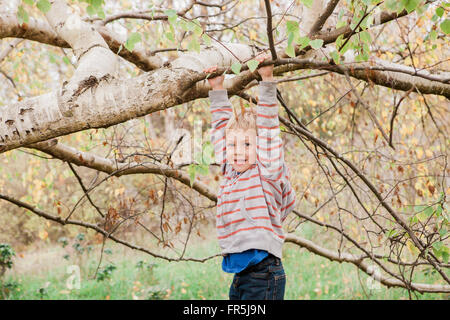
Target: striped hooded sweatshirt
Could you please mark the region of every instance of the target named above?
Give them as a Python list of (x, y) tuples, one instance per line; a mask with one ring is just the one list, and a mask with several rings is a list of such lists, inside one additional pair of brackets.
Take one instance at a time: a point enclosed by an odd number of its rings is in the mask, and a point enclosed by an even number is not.
[(226, 90), (209, 90), (210, 106), (212, 118), (211, 138), (215, 151), (215, 162), (221, 166), (221, 173), (224, 177), (221, 182), (218, 194), (216, 225), (219, 244), (223, 254), (242, 252), (249, 249), (256, 249), (265, 250), (280, 258), (282, 257), (282, 248), (285, 238), (285, 234), (282, 228), (282, 223), (290, 212), (294, 209), (295, 201), (295, 191), (291, 186), (289, 179), (290, 173), (284, 159), (283, 142), (280, 136), (278, 113), (279, 107), (276, 96), (276, 82), (261, 81), (259, 85), (259, 95), (257, 113), (256, 162), (248, 169), (239, 175), (226, 160), (225, 127), (233, 112)]

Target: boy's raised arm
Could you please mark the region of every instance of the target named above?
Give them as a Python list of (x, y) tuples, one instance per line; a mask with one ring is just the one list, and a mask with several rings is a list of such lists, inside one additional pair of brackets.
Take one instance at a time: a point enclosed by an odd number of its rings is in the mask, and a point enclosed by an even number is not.
[[(211, 141), (214, 147), (215, 153), (215, 160), (221, 167), (222, 174), (225, 174), (226, 156), (225, 127), (232, 115), (232, 106), (227, 94), (227, 90), (223, 88), (223, 84), (224, 76), (217, 77), (208, 79), (208, 80), (212, 88), (209, 92), (210, 108), (212, 118), (211, 127)], [(208, 72), (213, 71), (217, 67), (213, 67), (204, 71)]]
[(259, 91), (257, 109), (257, 128), (258, 132), (257, 139), (257, 160), (261, 165), (261, 173), (263, 177), (273, 180), (278, 180), (282, 177), (284, 161), (283, 144), (282, 140), (280, 136), (279, 120), (278, 116), (279, 106), (277, 99), (276, 83), (272, 78), (273, 66), (269, 66), (261, 67), (258, 71), (261, 75), (263, 81), (259, 83)]

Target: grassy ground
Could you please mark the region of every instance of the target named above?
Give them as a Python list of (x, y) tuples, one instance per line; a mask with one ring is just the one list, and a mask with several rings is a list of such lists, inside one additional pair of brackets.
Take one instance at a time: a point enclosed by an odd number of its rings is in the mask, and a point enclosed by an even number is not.
[[(204, 263), (190, 262), (169, 262), (151, 257), (142, 253), (109, 242), (107, 246), (112, 252), (104, 255), (99, 274), (106, 276), (102, 282), (92, 278), (98, 265), (100, 247), (95, 247), (89, 256), (85, 256), (83, 261), (71, 259), (67, 260), (63, 259), (65, 252), (61, 247), (53, 247), (43, 251), (26, 254), (21, 258), (16, 259), (16, 268), (6, 273), (5, 282), (17, 285), (9, 288), (8, 299), (194, 299), (228, 299), (228, 291), (233, 275), (225, 273), (221, 270), (221, 257), (211, 259)], [(372, 283), (371, 279), (348, 263), (339, 264), (317, 256), (290, 243), (285, 243), (283, 251), (283, 262), (287, 278), (285, 299), (408, 299), (407, 290), (397, 288), (389, 289), (377, 283)], [(212, 255), (219, 252), (216, 241), (212, 240), (202, 241), (191, 247), (185, 256), (200, 257)], [(67, 271), (70, 265), (80, 265), (80, 288), (69, 290), (68, 283), (70, 275)], [(439, 278), (435, 275), (418, 274), (414, 281), (436, 283)], [(418, 294), (418, 299), (448, 299), (448, 296), (441, 294)], [(112, 270), (109, 279), (106, 272), (102, 272), (107, 265), (113, 265), (117, 268)]]

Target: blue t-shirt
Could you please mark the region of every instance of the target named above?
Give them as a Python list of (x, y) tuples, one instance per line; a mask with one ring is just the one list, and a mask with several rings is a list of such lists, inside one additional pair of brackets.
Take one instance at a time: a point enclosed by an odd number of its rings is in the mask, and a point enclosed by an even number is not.
[(268, 256), (268, 252), (264, 250), (254, 249), (250, 249), (243, 252), (227, 254), (224, 258), (222, 264), (222, 268), (224, 272), (231, 273), (238, 273), (250, 266), (258, 263)]

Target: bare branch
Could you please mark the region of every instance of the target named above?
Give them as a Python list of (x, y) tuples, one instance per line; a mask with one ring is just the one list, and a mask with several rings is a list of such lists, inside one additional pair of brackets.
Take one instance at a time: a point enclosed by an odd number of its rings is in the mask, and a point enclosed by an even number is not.
[(270, 0), (265, 0), (265, 5), (267, 16), (267, 22), (266, 26), (267, 28), (267, 32), (270, 50), (272, 55), (272, 60), (276, 60), (277, 59), (277, 55), (274, 44), (273, 32), (272, 23), (272, 16)]

